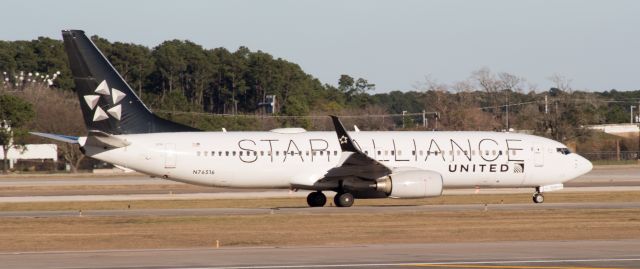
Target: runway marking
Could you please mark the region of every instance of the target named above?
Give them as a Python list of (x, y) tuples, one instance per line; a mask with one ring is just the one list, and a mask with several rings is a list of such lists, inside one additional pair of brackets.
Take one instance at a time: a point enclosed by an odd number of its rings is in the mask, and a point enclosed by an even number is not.
[[(614, 258), (610, 259), (577, 259), (555, 260), (521, 260), (499, 261), (484, 261), (462, 262), (444, 262), (422, 263), (386, 263), (342, 264), (323, 264), (291, 265), (242, 266), (220, 267), (181, 267), (175, 269), (285, 269), (308, 268), (338, 268), (361, 267), (375, 267), (404, 266), (427, 267), (442, 267), (473, 268), (491, 268), (496, 269), (501, 268), (506, 269), (510, 268), (517, 269), (623, 269), (621, 268), (591, 267), (575, 267), (567, 266), (563, 267), (553, 266), (520, 266), (516, 265), (510, 266), (505, 264), (539, 263), (560, 263), (583, 262), (613, 262), (636, 261), (640, 261), (640, 258), (621, 258), (617, 259)], [(481, 265), (483, 264), (504, 264), (506, 265)]]

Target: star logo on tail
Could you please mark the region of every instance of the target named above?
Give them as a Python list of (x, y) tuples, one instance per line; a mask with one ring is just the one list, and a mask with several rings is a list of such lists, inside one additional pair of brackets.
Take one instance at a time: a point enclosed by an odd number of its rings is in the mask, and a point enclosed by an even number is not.
[[(108, 119), (110, 115), (117, 120), (121, 119), (122, 112), (122, 108), (119, 103), (126, 97), (126, 94), (114, 88), (110, 88), (104, 79), (97, 87), (94, 92), (98, 94), (90, 95), (85, 95), (84, 99), (87, 105), (93, 110), (95, 109), (93, 119), (94, 122)], [(99, 100), (101, 96), (108, 98), (109, 96), (112, 98), (109, 98), (114, 106), (105, 111), (105, 110), (98, 105)]]
[(343, 137), (342, 135), (339, 139), (340, 144), (346, 144), (348, 142), (348, 138), (347, 137), (343, 135)]

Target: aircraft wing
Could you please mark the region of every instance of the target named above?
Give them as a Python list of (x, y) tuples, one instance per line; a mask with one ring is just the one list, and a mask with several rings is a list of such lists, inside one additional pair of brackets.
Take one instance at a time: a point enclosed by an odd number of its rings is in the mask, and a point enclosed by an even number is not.
[(342, 150), (341, 159), (338, 165), (327, 172), (324, 176), (325, 179), (330, 178), (350, 176), (373, 180), (392, 173), (392, 168), (389, 167), (368, 156), (358, 149), (341, 122), (337, 116), (331, 116), (340, 145)]

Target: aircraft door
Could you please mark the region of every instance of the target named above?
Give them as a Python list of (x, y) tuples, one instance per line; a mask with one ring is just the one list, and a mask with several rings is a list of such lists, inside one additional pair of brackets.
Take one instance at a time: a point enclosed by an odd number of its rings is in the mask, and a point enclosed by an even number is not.
[(165, 146), (164, 153), (165, 157), (164, 166), (166, 168), (176, 168), (176, 154), (175, 150), (176, 146), (174, 143), (166, 143)]
[(535, 144), (533, 147), (533, 154), (534, 166), (537, 167), (542, 167), (544, 164), (544, 152), (543, 147), (539, 144)]

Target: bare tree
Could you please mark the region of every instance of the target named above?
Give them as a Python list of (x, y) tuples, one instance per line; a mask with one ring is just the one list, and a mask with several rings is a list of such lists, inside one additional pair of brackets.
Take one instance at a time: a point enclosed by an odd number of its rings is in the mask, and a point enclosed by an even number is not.
[(571, 85), (572, 79), (570, 79), (562, 75), (558, 74), (554, 74), (548, 78), (554, 85), (554, 87), (564, 92), (571, 94), (573, 90), (572, 91)]
[[(83, 119), (81, 115), (78, 98), (74, 92), (37, 85), (33, 85), (25, 88), (22, 92), (16, 93), (32, 104), (36, 113), (36, 117), (29, 129), (44, 132), (71, 135), (82, 135), (86, 134), (86, 130)], [(70, 165), (72, 172), (76, 172), (84, 158), (77, 145), (73, 145), (66, 143), (56, 143), (61, 157)]]

